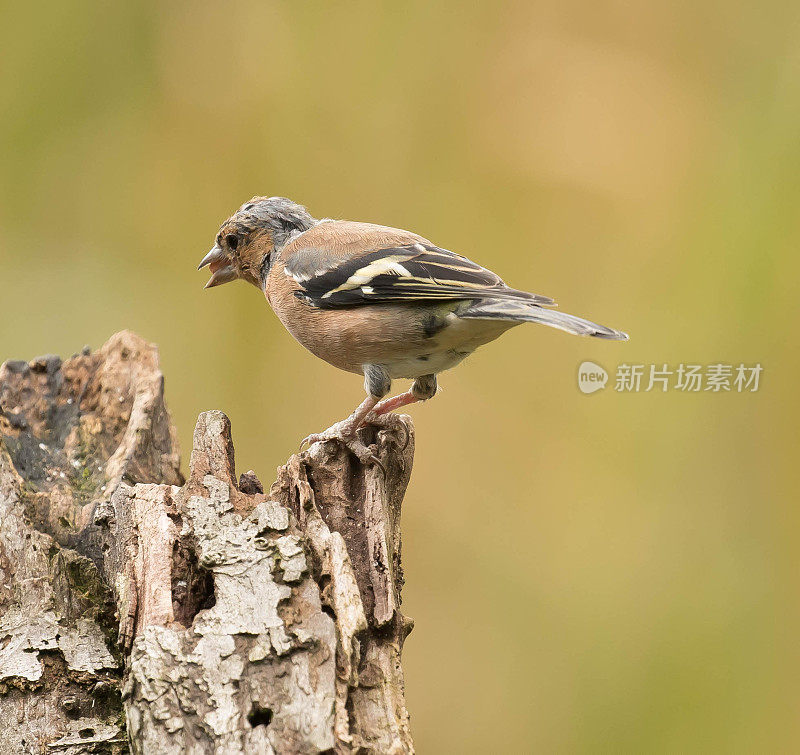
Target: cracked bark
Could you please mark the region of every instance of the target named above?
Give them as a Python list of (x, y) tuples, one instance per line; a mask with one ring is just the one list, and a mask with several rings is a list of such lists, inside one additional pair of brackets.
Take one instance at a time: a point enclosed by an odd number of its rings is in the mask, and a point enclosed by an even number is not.
[(385, 470), (361, 464), (337, 443), (316, 444), (307, 452), (290, 457), (267, 493), (252, 471), (236, 478), (230, 422), (220, 411), (201, 413), (195, 429), (188, 480), (181, 476), (174, 429), (165, 405), (156, 349), (130, 332), (121, 332), (94, 354), (87, 350), (62, 363), (56, 356), (4, 364), (0, 369), (0, 753), (172, 753), (413, 753), (399, 656), (412, 622), (401, 614), (400, 507), (411, 472), (414, 442), (410, 419), (399, 417), (392, 430), (369, 431)]

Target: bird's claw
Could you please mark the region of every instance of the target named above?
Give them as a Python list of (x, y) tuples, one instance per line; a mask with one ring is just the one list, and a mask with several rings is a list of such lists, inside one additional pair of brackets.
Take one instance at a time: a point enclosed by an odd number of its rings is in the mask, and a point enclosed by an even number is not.
[(313, 444), (317, 442), (322, 442), (330, 440), (340, 440), (346, 444), (348, 438), (355, 437), (356, 429), (349, 420), (344, 420), (333, 425), (326, 430), (320, 433), (313, 433), (305, 437), (301, 442), (298, 450), (302, 450), (304, 446)]
[(298, 451), (302, 452), (305, 446), (308, 445), (309, 446), (316, 442), (320, 441), (324, 439), (322, 434), (310, 434), (304, 438), (301, 442), (298, 447)]
[(392, 412), (388, 412), (383, 414), (376, 414), (372, 411), (365, 419), (365, 425), (371, 425), (378, 428), (391, 431), (402, 430), (404, 439), (401, 450), (405, 450), (408, 445), (410, 438), (407, 426), (400, 418), (399, 415)]
[(340, 442), (364, 464), (372, 463), (380, 467), (385, 474), (385, 468), (379, 458), (357, 437), (357, 431), (346, 427), (341, 427), (342, 423), (338, 423), (324, 432), (312, 434), (303, 439), (300, 445), (301, 450), (306, 444), (310, 446), (317, 442), (336, 441)]

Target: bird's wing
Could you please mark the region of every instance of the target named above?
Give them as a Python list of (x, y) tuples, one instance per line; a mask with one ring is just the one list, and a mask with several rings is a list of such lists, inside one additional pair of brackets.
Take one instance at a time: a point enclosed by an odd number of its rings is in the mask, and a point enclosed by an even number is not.
[(447, 300), (492, 298), (499, 299), (524, 299), (532, 304), (554, 306), (553, 299), (509, 288), (496, 274), (462, 256), (423, 241), (379, 248), (369, 247), (343, 255), (327, 252), (318, 239), (311, 248), (296, 248), (284, 266), (284, 273), (295, 280), (299, 287), (296, 294), (314, 306), (321, 308), (350, 307), (382, 302), (430, 302)]

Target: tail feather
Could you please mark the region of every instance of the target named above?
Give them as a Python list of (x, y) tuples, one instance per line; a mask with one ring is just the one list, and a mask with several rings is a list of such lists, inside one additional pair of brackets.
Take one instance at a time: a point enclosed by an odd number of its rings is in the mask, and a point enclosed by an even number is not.
[(472, 304), (457, 316), (468, 319), (498, 319), (541, 323), (573, 334), (623, 341), (630, 339), (626, 333), (610, 328), (576, 316), (550, 309), (545, 309), (529, 301), (513, 299), (481, 299)]

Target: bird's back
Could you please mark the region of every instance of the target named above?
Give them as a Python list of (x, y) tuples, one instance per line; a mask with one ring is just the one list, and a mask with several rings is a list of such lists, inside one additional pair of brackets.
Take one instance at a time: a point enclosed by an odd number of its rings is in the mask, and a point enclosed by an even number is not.
[(344, 258), (364, 253), (366, 250), (398, 247), (417, 243), (430, 244), (428, 240), (421, 236), (412, 232), (392, 227), (362, 222), (339, 220), (323, 220), (310, 229), (295, 237), (280, 253), (280, 259), (285, 263), (300, 251), (312, 249), (320, 251), (320, 257), (328, 257), (333, 259)]

